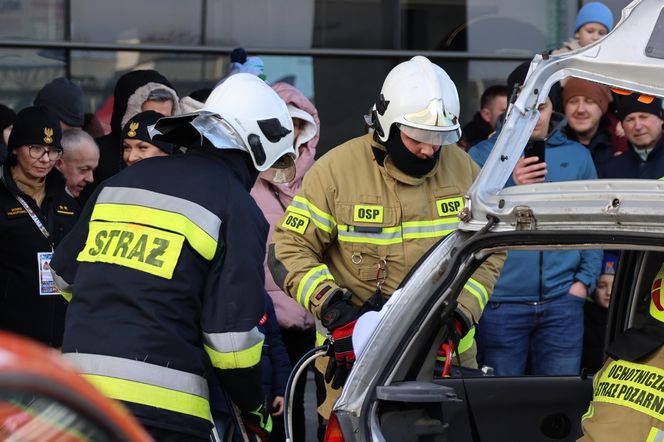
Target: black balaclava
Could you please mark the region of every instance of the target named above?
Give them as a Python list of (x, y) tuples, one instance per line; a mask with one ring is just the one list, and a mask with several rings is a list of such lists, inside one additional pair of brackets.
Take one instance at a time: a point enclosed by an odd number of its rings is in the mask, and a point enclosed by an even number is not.
[(400, 131), (394, 124), (390, 130), (390, 134), (385, 145), (388, 154), (397, 168), (408, 175), (419, 178), (427, 174), (436, 166), (440, 153), (440, 148), (431, 158), (423, 159), (418, 157), (410, 152), (403, 143), (400, 136)]

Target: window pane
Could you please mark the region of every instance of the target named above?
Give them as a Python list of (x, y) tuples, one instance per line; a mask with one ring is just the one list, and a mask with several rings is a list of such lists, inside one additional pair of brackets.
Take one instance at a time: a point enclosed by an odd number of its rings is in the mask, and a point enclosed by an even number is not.
[(36, 50), (4, 49), (0, 58), (0, 89), (1, 103), (13, 108), (17, 111), (32, 104), (37, 91), (45, 84), (54, 78), (65, 75), (64, 52), (50, 49)]
[(64, 40), (64, 0), (6, 0), (0, 2), (0, 37), (5, 38), (48, 40)]
[(71, 36), (72, 40), (81, 42), (156, 43), (201, 44), (201, 21), (202, 14), (201, 1), (162, 0), (158, 2), (143, 0), (117, 0), (113, 1), (93, 0), (71, 0), (71, 9), (72, 24)]
[(386, 1), (374, 0), (316, 0), (315, 5), (315, 21), (313, 46), (323, 48), (379, 48), (388, 47), (394, 30), (392, 26), (389, 27), (390, 31), (386, 46), (382, 39), (384, 14), (387, 14)]

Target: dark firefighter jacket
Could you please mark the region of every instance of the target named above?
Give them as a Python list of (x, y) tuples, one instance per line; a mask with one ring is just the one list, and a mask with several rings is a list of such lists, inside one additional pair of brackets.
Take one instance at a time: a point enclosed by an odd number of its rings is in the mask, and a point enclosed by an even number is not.
[[(57, 170), (52, 170), (47, 177), (45, 187), (46, 194), (41, 207), (37, 206), (34, 200), (19, 190), (11, 176), (9, 168), (6, 163), (1, 169), (0, 202), (0, 329), (24, 335), (50, 346), (60, 347), (62, 339), (67, 302), (58, 295), (40, 295), (40, 285), (38, 269), (38, 252), (52, 252), (51, 239), (56, 246), (73, 227), (79, 214), (79, 207), (75, 200), (66, 193), (64, 178)], [(50, 240), (45, 237), (27, 212), (17, 200), (16, 195), (21, 196), (39, 218), (50, 235)]]
[(108, 396), (123, 401), (144, 424), (205, 437), (211, 429), (206, 367), (213, 366), (223, 388), (243, 412), (255, 411), (263, 406), (260, 361), (264, 337), (257, 327), (264, 312), (265, 300), (263, 261), (268, 225), (248, 192), (255, 179), (239, 152), (224, 151), (224, 157), (198, 152), (182, 155), (144, 160), (102, 183), (92, 196), (74, 230), (57, 249), (51, 265), (60, 286), (71, 293), (63, 345), (64, 355), (78, 366), (82, 373)]

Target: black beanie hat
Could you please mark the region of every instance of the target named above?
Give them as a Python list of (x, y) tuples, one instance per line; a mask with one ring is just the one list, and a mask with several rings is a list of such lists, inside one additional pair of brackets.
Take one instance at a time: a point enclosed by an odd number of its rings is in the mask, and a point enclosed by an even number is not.
[(524, 85), (531, 61), (527, 61), (520, 64), (508, 75), (507, 80), (508, 94), (512, 95), (517, 84)]
[(152, 144), (168, 154), (172, 154), (174, 150), (174, 145), (166, 142), (151, 139), (148, 130), (148, 126), (154, 125), (159, 119), (164, 117), (164, 115), (155, 111), (150, 110), (148, 111), (142, 112), (129, 119), (122, 130), (122, 137), (123, 141), (125, 138), (141, 140)]
[(639, 101), (640, 93), (633, 93), (625, 96), (619, 96), (616, 105), (616, 113), (620, 121), (622, 121), (630, 114), (636, 112), (643, 112), (652, 114), (664, 120), (664, 114), (662, 108), (662, 102), (660, 98), (654, 98), (652, 102), (646, 103)]
[(16, 116), (8, 141), (8, 148), (10, 151), (24, 145), (38, 145), (51, 146), (57, 148), (62, 149), (61, 142), (62, 132), (58, 118), (50, 109), (44, 106), (32, 106), (21, 110)]
[(34, 101), (35, 106), (42, 105), (50, 108), (56, 114), (58, 118), (69, 126), (78, 127), (82, 127), (84, 123), (84, 99), (83, 92), (80, 86), (68, 79), (59, 77), (46, 84), (37, 94)]
[(8, 107), (4, 105), (0, 104), (0, 131), (1, 131), (10, 126), (13, 125), (16, 117), (15, 111)]

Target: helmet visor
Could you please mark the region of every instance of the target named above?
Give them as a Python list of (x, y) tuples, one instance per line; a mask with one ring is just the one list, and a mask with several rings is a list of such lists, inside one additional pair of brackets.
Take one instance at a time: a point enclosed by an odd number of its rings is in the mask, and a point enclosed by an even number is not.
[(398, 129), (410, 138), (420, 142), (437, 146), (441, 146), (454, 144), (458, 142), (461, 136), (461, 130), (458, 128), (447, 131), (434, 131), (411, 127), (401, 124), (397, 124)]
[(219, 116), (215, 114), (201, 114), (189, 123), (217, 149), (237, 149), (247, 151), (245, 144), (229, 123)]
[(459, 124), (457, 116), (444, 109), (442, 100), (438, 99), (432, 99), (426, 108), (420, 111), (409, 113), (404, 115), (404, 120), (418, 126), (429, 126), (433, 129), (440, 128), (437, 130), (452, 130), (458, 128)]
[(282, 156), (272, 165), (272, 167), (260, 173), (260, 177), (265, 180), (277, 184), (282, 184), (291, 182), (295, 178), (296, 172), (296, 168), (294, 156), (290, 153)]

